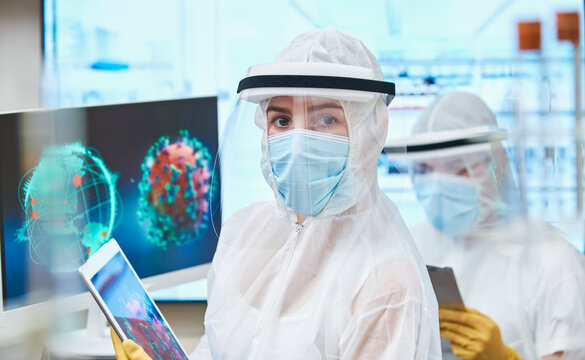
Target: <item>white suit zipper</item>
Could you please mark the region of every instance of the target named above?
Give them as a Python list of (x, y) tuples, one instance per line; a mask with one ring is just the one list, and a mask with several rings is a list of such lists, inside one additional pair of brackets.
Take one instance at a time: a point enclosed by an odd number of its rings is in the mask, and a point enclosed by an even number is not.
[(270, 305), (261, 320), (259, 328), (259, 333), (261, 333), (264, 327), (267, 320), (271, 318), (274, 307), (280, 293), (292, 259), (294, 255), (299, 239), (299, 235), (303, 229), (303, 225), (294, 224), (294, 230), (291, 237), (291, 242), (290, 249), (284, 261), (283, 266), (280, 272), (276, 290), (273, 293), (271, 298)]

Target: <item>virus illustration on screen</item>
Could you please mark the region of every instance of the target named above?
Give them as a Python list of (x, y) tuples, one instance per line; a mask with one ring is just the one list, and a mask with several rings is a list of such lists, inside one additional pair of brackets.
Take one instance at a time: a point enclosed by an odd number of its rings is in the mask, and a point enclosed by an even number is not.
[(108, 171), (97, 150), (82, 146), (79, 142), (45, 148), (37, 165), (23, 176), (19, 185), (19, 200), (25, 216), (22, 227), (17, 231), (16, 240), (22, 242), (28, 242), (30, 258), (35, 264), (50, 264), (52, 271), (70, 271), (75, 270), (104, 243), (109, 239), (121, 212), (121, 205), (115, 184), (118, 176)]
[(147, 226), (147, 237), (155, 244), (166, 249), (169, 244), (179, 245), (196, 240), (209, 228), (209, 200), (213, 189), (212, 158), (207, 148), (199, 140), (190, 137), (187, 130), (180, 130), (178, 141), (171, 143), (169, 137), (161, 137), (148, 151), (142, 166), (142, 179), (138, 186), (140, 194), (138, 215), (140, 221)]

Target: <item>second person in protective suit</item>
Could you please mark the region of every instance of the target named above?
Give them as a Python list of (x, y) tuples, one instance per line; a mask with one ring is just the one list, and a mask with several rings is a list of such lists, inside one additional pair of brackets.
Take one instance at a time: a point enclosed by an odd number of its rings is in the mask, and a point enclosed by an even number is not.
[(413, 187), (427, 219), (411, 229), (426, 264), (452, 267), (467, 310), (463, 311), (440, 308), (439, 317), (442, 337), (448, 341), (445, 359), (453, 358), (451, 351), (460, 359), (585, 359), (585, 258), (563, 238), (559, 231), (545, 223), (527, 219), (522, 208), (522, 202), (502, 140), (506, 132), (498, 128), (494, 114), (480, 98), (467, 92), (453, 91), (439, 96), (426, 110), (414, 126), (412, 138), (397, 142), (401, 151), (407, 146), (406, 155)]

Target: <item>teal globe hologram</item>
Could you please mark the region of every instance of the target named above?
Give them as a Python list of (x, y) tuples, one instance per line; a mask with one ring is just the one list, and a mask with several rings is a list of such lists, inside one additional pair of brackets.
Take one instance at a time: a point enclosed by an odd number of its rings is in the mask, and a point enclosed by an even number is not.
[(17, 233), (17, 241), (28, 243), (30, 258), (35, 264), (49, 264), (52, 271), (74, 271), (105, 242), (109, 240), (121, 212), (121, 204), (116, 188), (117, 175), (110, 172), (105, 165), (96, 149), (83, 147), (79, 142), (63, 145), (49, 147), (45, 149), (37, 166), (27, 172), (22, 178), (19, 185), (19, 201), (25, 215), (24, 223)]

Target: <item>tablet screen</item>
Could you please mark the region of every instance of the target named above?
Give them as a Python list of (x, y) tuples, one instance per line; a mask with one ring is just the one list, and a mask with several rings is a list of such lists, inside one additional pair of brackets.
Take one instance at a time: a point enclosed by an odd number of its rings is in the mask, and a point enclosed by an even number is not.
[(142, 346), (152, 359), (186, 360), (189, 358), (184, 354), (169, 327), (148, 295), (133, 271), (121, 253), (117, 252), (95, 275), (91, 277), (91, 281), (126, 336)]
[(427, 268), (438, 303), (442, 307), (458, 310), (466, 310), (458, 288), (453, 270), (451, 267), (439, 267), (427, 265)]

